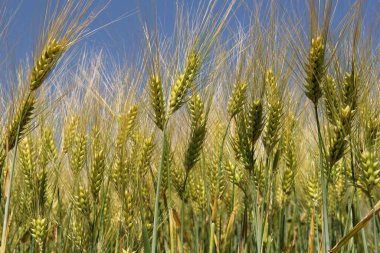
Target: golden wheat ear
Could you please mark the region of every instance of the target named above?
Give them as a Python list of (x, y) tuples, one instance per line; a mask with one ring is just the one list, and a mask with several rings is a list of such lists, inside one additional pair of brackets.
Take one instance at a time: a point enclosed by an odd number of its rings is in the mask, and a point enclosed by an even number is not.
[(52, 69), (57, 62), (60, 56), (63, 51), (63, 47), (54, 39), (49, 43), (47, 44), (40, 57), (33, 68), (30, 77), (30, 90), (33, 91), (37, 90), (41, 85)]

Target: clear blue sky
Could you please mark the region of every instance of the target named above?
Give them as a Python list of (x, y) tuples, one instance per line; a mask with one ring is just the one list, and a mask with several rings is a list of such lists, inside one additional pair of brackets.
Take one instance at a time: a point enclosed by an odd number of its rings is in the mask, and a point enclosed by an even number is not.
[[(91, 26), (93, 28), (98, 27), (113, 20), (127, 13), (134, 13), (129, 16), (109, 26), (105, 29), (101, 30), (89, 38), (84, 42), (88, 48), (105, 49), (116, 57), (121, 58), (125, 55), (131, 56), (141, 44), (142, 39), (141, 34), (141, 20), (149, 20), (155, 13), (156, 7), (160, 30), (168, 36), (172, 32), (175, 13), (176, 0), (113, 0), (108, 7)], [(36, 16), (43, 10), (42, 6), (46, 3), (47, 0), (8, 0), (7, 6), (10, 10), (14, 10), (19, 6), (17, 13), (9, 29), (7, 40), (8, 45), (1, 44), (1, 51), (8, 50), (3, 48), (8, 48), (13, 47), (15, 52), (13, 59), (16, 64), (27, 56), (31, 52), (36, 31)], [(366, 19), (365, 24), (369, 25), (373, 21), (380, 18), (380, 0), (367, 0), (365, 9)], [(304, 5), (307, 0), (277, 0), (288, 10), (296, 8), (301, 13), (306, 9)], [(352, 0), (341, 0), (337, 2), (337, 7), (334, 19), (334, 23), (338, 22), (347, 10)], [(235, 16), (231, 20), (231, 27), (237, 21), (245, 24), (249, 19), (248, 14), (244, 9), (243, 5), (238, 5)], [(249, 6), (254, 5), (258, 0), (238, 0)], [(198, 0), (185, 0), (186, 4), (191, 4), (198, 3)], [(96, 3), (101, 3), (102, 0), (95, 0)], [(227, 0), (219, 0), (221, 4)]]

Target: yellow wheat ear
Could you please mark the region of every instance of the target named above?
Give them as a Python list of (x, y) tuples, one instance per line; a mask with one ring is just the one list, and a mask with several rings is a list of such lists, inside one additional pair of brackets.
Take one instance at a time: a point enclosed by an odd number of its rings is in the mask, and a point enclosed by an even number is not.
[(30, 90), (33, 91), (39, 88), (57, 62), (60, 56), (63, 51), (63, 48), (56, 39), (54, 39), (49, 43), (47, 44), (40, 57), (33, 67), (30, 77)]

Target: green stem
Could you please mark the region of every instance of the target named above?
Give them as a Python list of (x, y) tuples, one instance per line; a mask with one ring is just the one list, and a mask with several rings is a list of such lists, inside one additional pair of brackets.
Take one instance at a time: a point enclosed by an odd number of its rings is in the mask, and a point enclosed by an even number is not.
[(209, 253), (213, 253), (214, 245), (214, 236), (213, 236), (215, 232), (215, 224), (216, 223), (212, 222), (211, 227), (210, 236), (209, 249)]
[(146, 225), (143, 211), (141, 193), (141, 188), (140, 181), (139, 179), (137, 183), (138, 189), (139, 206), (140, 212), (140, 216), (142, 224), (142, 236), (144, 248), (144, 253), (148, 253), (151, 251), (149, 243), (149, 239), (148, 234), (146, 229)]
[(184, 204), (185, 206), (184, 201), (184, 199), (182, 198), (181, 202), (181, 206), (180, 217), (181, 221), (180, 236), (180, 244), (181, 242), (180, 249), (180, 253), (183, 253), (184, 251)]
[(282, 252), (284, 251), (285, 239), (286, 232), (285, 234), (286, 228), (286, 208), (287, 204), (285, 204), (283, 208), (282, 207), (279, 213), (279, 217), (280, 227), (278, 235), (279, 235), (279, 251)]
[(328, 252), (328, 251), (330, 247), (329, 239), (328, 224), (328, 219), (327, 214), (328, 216), (327, 209), (327, 191), (325, 182), (324, 171), (323, 161), (322, 138), (318, 113), (318, 109), (316, 104), (314, 107), (315, 116), (317, 124), (318, 136), (319, 143), (318, 141), (319, 150), (320, 154), (319, 153), (320, 161), (321, 181), (322, 186), (323, 212), (323, 235), (324, 251), (322, 252)]
[(157, 244), (158, 230), (158, 226), (159, 206), (159, 195), (161, 180), (162, 169), (164, 161), (166, 142), (166, 128), (164, 128), (163, 133), (163, 140), (161, 156), (160, 164), (157, 182), (155, 197), (154, 216), (153, 233), (151, 251), (153, 253), (157, 252), (156, 251)]
[[(217, 181), (215, 197), (215, 200), (216, 202), (219, 197), (220, 179), (221, 175), (221, 171), (223, 155), (224, 144), (227, 136), (232, 119), (233, 118), (230, 118), (227, 125), (226, 129), (224, 133), (220, 147), (218, 162), (218, 168)], [(215, 231), (215, 225), (214, 221), (211, 225), (210, 238), (210, 245), (209, 252), (212, 253), (213, 247), (213, 238)], [(215, 211), (219, 211), (217, 210), (212, 210)], [(217, 218), (216, 214), (215, 215)]]
[(188, 179), (189, 173), (190, 172), (186, 171), (185, 178), (182, 188), (181, 206), (181, 214), (180, 212), (181, 218), (180, 236), (180, 241), (181, 243), (180, 248), (180, 252), (183, 253), (184, 251), (184, 246), (183, 248), (184, 243), (184, 239), (183, 241), (184, 235), (184, 207), (185, 205), (184, 200), (185, 196), (186, 184)]
[(254, 209), (255, 213), (254, 217), (255, 221), (255, 226), (256, 240), (256, 244), (257, 252), (260, 253), (261, 253), (262, 237), (262, 226), (260, 214), (263, 214), (259, 212), (261, 211), (260, 210), (257, 195), (257, 191), (253, 174), (252, 170), (250, 173), (250, 175), (253, 187), (253, 204), (255, 208)]
[(299, 242), (300, 240), (299, 248), (300, 252), (303, 252), (305, 248), (304, 246), (304, 242), (302, 230), (301, 217), (298, 205), (299, 202), (298, 201), (296, 190), (294, 186), (293, 186), (294, 204), (294, 215), (295, 219), (294, 222), (297, 221), (297, 225), (299, 236)]
[[(375, 214), (372, 221), (373, 223), (374, 242), (375, 253), (378, 253), (378, 236), (379, 228), (377, 226), (377, 219), (376, 214)], [(375, 204), (373, 200), (372, 196), (369, 196), (370, 206), (371, 209), (374, 208)]]

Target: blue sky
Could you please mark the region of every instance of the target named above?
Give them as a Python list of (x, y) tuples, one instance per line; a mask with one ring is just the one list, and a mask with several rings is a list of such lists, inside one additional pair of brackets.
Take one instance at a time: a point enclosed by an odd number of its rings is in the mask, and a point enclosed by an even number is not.
[[(101, 30), (83, 42), (87, 47), (106, 50), (117, 58), (122, 58), (126, 55), (131, 56), (141, 44), (142, 39), (141, 30), (141, 20), (148, 20), (150, 23), (156, 12), (160, 30), (167, 35), (171, 34), (175, 17), (176, 0), (113, 0), (108, 7), (90, 27), (95, 28), (112, 21), (125, 14), (130, 13), (128, 17), (110, 25), (105, 29)], [(13, 57), (16, 64), (27, 56), (32, 51), (33, 43), (37, 30), (36, 25), (37, 21), (36, 17), (42, 12), (41, 6), (45, 5), (47, 0), (25, 0), (21, 1), (13, 0), (7, 2), (8, 10), (16, 10), (17, 6), (19, 8), (9, 29), (7, 39), (7, 44), (1, 43), (3, 53), (11, 48), (16, 49)], [(233, 27), (237, 21), (245, 25), (250, 18), (244, 6), (251, 6), (256, 4), (259, 0), (236, 0), (245, 4), (238, 4), (236, 10), (235, 14), (231, 19), (230, 25)], [(380, 19), (380, 0), (367, 0), (365, 9), (366, 19), (365, 24), (368, 25), (377, 18)], [(305, 4), (306, 0), (278, 0), (289, 12), (295, 9), (302, 14), (305, 9)], [(338, 22), (347, 10), (353, 1), (351, 0), (341, 0), (339, 1), (334, 1), (337, 6), (334, 18), (334, 23)], [(185, 4), (197, 4), (198, 0), (189, 0)], [(220, 4), (229, 0), (219, 0)], [(103, 0), (95, 0), (96, 3), (101, 3)]]

